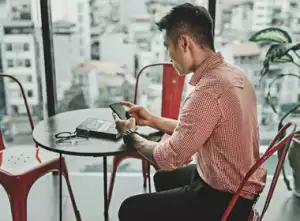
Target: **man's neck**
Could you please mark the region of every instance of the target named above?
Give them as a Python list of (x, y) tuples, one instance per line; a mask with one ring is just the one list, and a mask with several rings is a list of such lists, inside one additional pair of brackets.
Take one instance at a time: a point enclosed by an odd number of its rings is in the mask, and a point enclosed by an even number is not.
[(206, 60), (214, 54), (216, 53), (210, 50), (203, 50), (200, 52), (196, 54), (202, 54), (199, 56), (195, 56), (194, 59), (194, 63), (192, 72), (194, 73), (205, 61)]

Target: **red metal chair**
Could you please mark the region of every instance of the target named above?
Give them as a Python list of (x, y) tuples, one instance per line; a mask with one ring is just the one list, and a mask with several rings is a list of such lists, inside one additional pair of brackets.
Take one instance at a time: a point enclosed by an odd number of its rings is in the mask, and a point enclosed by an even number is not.
[[(262, 164), (273, 154), (281, 148), (283, 148), (282, 154), (278, 161), (274, 175), (270, 186), (264, 206), (261, 214), (260, 215), (256, 209), (252, 210), (249, 216), (248, 221), (261, 221), (269, 205), (273, 195), (274, 190), (276, 186), (284, 161), (289, 149), (290, 144), (294, 135), (296, 131), (296, 125), (292, 124), (292, 123), (288, 123), (281, 129), (272, 141), (267, 150), (261, 158), (255, 164), (249, 171), (246, 175), (229, 204), (221, 220), (222, 221), (226, 221), (229, 216), (245, 185), (249, 179)], [(278, 142), (279, 139), (286, 131), (291, 125), (293, 125), (292, 131)]]
[[(137, 104), (138, 92), (139, 86), (139, 82), (140, 78), (146, 69), (153, 67), (161, 66), (163, 67), (162, 80), (162, 103), (161, 116), (174, 119), (178, 119), (180, 108), (183, 89), (184, 83), (184, 77), (178, 75), (177, 71), (176, 71), (171, 63), (156, 63), (158, 64), (153, 64), (143, 67), (139, 72), (137, 76), (136, 82), (134, 99), (134, 103)], [(116, 173), (118, 166), (124, 159), (129, 158), (141, 159), (142, 163), (143, 181), (144, 189), (147, 185), (147, 177), (149, 182), (149, 190), (150, 188), (150, 180), (148, 171), (150, 171), (148, 161), (144, 159), (141, 155), (136, 152), (126, 153), (115, 156), (113, 160), (113, 167), (111, 175), (109, 188), (108, 195), (108, 206), (109, 206), (113, 190)]]
[[(30, 189), (35, 181), (47, 173), (52, 172), (59, 172), (59, 155), (46, 151), (41, 151), (37, 146), (34, 148), (18, 148), (14, 147), (5, 149), (1, 129), (0, 130), (0, 184), (3, 186), (9, 197), (13, 221), (27, 221), (27, 199)], [(62, 173), (66, 180), (67, 185), (77, 221), (81, 220), (80, 214), (77, 208), (71, 187), (66, 164), (64, 158), (62, 160)], [(32, 131), (34, 127), (32, 118), (24, 91), (24, 90), (20, 82), (15, 78), (9, 75), (5, 75), (1, 74), (0, 77), (7, 77), (14, 81), (19, 85), (23, 98), (29, 120)]]

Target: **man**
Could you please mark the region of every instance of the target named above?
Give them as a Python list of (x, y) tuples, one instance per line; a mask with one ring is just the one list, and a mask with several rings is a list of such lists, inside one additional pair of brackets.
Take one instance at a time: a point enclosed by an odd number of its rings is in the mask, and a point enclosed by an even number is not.
[[(225, 62), (221, 54), (214, 52), (214, 46), (212, 33), (213, 27), (212, 19), (206, 9), (186, 3), (176, 6), (157, 24), (159, 29), (165, 32), (165, 44), (174, 66), (180, 75), (193, 74), (189, 83), (194, 86), (194, 90), (188, 95), (183, 105), (178, 121), (155, 116), (142, 107), (125, 102), (120, 103), (130, 108), (128, 112), (133, 116), (128, 121), (122, 121), (115, 116), (117, 130), (125, 134), (123, 139), (143, 156), (161, 169), (155, 174), (154, 178), (156, 193), (136, 195), (127, 199), (122, 203), (119, 212), (119, 221), (184, 221), (219, 221), (238, 187), (245, 175), (259, 158), (259, 136), (257, 119), (256, 100), (254, 88), (244, 74), (237, 68)], [(251, 178), (245, 187), (231, 214), (229, 220), (246, 221), (257, 196), (261, 193), (265, 185), (266, 171), (261, 167)], [(171, 135), (167, 140), (157, 143), (146, 140), (135, 132), (136, 125), (147, 125)], [(194, 155), (197, 165), (186, 165)]]

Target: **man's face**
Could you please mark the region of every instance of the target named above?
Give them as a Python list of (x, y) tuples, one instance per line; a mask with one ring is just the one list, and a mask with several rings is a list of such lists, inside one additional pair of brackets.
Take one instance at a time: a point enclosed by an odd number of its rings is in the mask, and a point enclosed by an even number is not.
[(174, 67), (179, 74), (180, 75), (186, 75), (190, 73), (190, 68), (192, 64), (192, 58), (190, 55), (188, 45), (188, 38), (180, 37), (177, 41), (175, 46), (174, 42), (167, 35), (165, 32), (164, 43), (164, 44), (172, 61)]

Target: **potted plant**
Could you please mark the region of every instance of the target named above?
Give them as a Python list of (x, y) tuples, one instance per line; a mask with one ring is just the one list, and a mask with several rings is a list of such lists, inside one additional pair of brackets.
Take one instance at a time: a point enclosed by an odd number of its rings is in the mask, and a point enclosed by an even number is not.
[[(279, 28), (275, 28), (271, 27), (259, 31), (252, 35), (249, 40), (253, 42), (264, 42), (270, 45), (264, 58), (263, 65), (261, 72), (261, 77), (260, 81), (266, 76), (273, 77), (272, 81), (268, 84), (268, 92), (266, 97), (266, 101), (270, 106), (274, 112), (274, 113), (279, 114), (274, 103), (274, 99), (272, 99), (271, 92), (272, 85), (277, 81), (285, 77), (291, 77), (300, 79), (300, 72), (299, 74), (300, 67), (300, 55), (296, 52), (299, 50), (300, 52), (300, 43), (293, 43), (290, 35), (286, 31)], [(288, 157), (289, 161), (291, 167), (293, 172), (294, 186), (294, 194), (300, 198), (300, 132), (298, 131), (295, 135), (289, 151)], [(280, 64), (284, 64), (288, 63), (292, 65), (295, 65), (298, 69), (297, 73), (281, 73), (274, 76), (270, 76), (270, 66), (275, 63)], [(288, 116), (292, 114), (300, 107), (300, 103), (295, 105), (282, 116), (279, 122), (278, 127), (278, 131), (283, 127), (283, 122)], [(286, 184), (288, 189), (291, 190), (290, 184), (283, 167), (282, 172), (283, 172), (284, 180)], [(281, 156), (281, 151), (278, 151), (278, 156)], [(299, 93), (296, 90), (295, 93)]]

